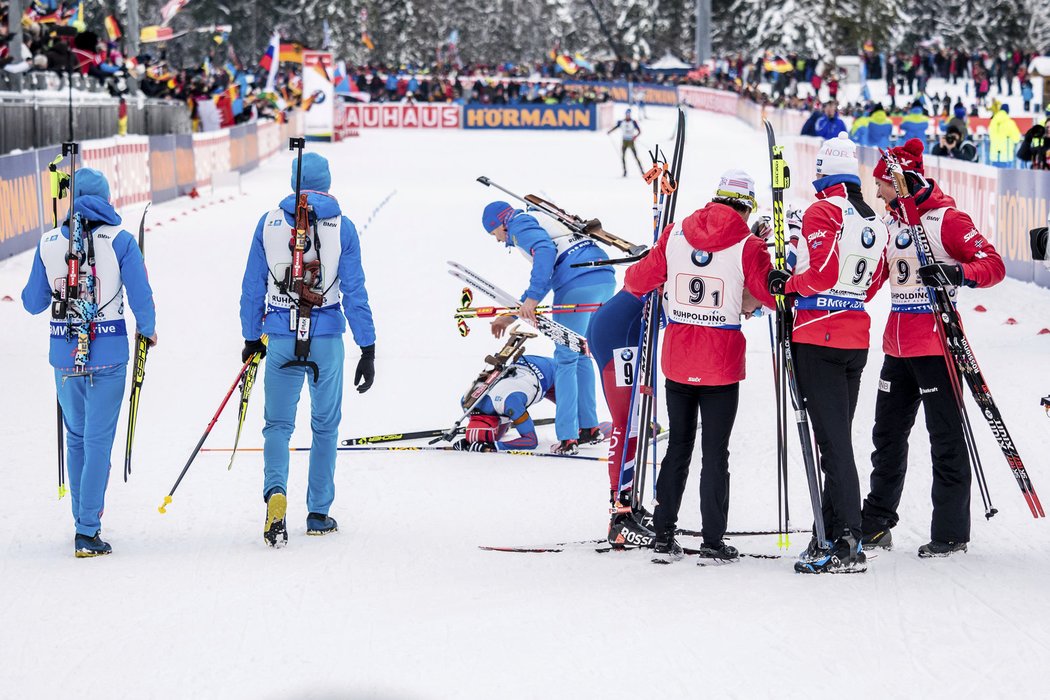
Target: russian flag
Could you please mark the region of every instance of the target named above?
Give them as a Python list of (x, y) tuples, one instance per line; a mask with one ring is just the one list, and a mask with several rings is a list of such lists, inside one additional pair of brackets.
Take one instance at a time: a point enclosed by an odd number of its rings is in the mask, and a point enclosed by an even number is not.
[(279, 50), (279, 35), (275, 34), (265, 52), (261, 58), (259, 64), (264, 70), (269, 72), (277, 59)]

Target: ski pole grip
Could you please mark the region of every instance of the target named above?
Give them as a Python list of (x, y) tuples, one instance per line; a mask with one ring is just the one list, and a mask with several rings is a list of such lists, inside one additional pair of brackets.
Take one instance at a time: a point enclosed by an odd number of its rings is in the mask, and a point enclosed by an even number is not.
[(172, 503), (172, 498), (170, 494), (164, 497), (162, 505), (158, 507), (158, 511), (162, 514), (166, 514), (166, 507)]
[(486, 186), (491, 186), (491, 181), (488, 177), (484, 176), (481, 176), (477, 178), (478, 182)]
[(301, 137), (291, 137), (289, 140), (289, 151), (300, 150), (305, 149), (305, 138)]

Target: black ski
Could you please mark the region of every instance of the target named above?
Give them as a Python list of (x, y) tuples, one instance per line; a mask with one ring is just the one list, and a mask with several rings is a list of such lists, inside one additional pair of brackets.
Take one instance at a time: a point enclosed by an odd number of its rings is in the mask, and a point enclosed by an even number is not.
[[(445, 429), (432, 429), (410, 432), (367, 436), (344, 439), (340, 444), (344, 446), (363, 445), (439, 437), (445, 433)], [(534, 419), (533, 424), (538, 426), (554, 425), (554, 418), (543, 418), (541, 419)], [(458, 429), (456, 434), (463, 433), (463, 429)]]

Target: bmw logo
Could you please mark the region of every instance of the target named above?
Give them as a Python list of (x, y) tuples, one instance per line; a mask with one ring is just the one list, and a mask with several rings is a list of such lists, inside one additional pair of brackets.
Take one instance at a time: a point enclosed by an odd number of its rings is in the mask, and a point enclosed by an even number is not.
[(910, 246), (912, 241), (910, 231), (905, 230), (900, 233), (896, 238), (895, 244), (898, 249), (905, 249)]
[(875, 234), (872, 228), (868, 227), (865, 227), (862, 232), (862, 244), (865, 248), (869, 248), (873, 247), (875, 240)]
[(705, 267), (713, 260), (713, 253), (705, 251), (697, 250), (692, 253), (691, 257), (693, 264), (699, 267)]
[(625, 362), (631, 362), (634, 357), (634, 352), (631, 348), (626, 348), (622, 350), (620, 355), (621, 359)]

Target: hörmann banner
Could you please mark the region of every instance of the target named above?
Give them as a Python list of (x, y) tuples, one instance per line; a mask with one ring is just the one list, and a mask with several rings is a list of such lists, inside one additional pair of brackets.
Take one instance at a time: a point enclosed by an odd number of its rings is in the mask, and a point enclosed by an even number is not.
[(580, 105), (549, 105), (526, 104), (522, 105), (469, 105), (464, 108), (463, 129), (513, 129), (536, 130), (596, 130), (598, 126), (597, 110), (594, 104)]

